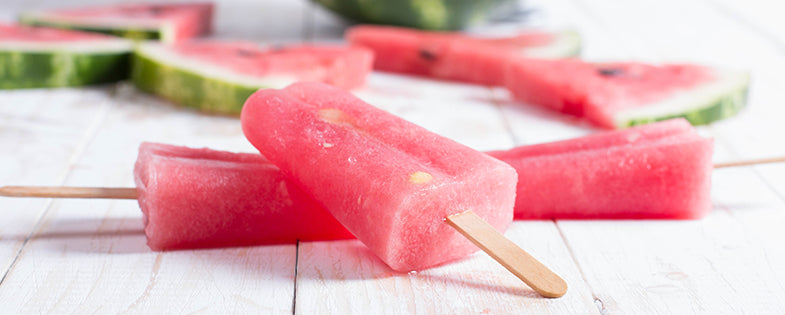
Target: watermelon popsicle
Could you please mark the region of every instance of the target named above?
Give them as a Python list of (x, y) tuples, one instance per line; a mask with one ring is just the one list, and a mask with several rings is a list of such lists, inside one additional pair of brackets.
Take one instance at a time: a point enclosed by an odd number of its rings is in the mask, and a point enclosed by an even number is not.
[(19, 197), (124, 199), (137, 200), (143, 214), (144, 230), (148, 246), (155, 251), (293, 243), (299, 241), (320, 241), (355, 238), (324, 209), (295, 185), (286, 180), (278, 168), (259, 154), (225, 152), (205, 148), (199, 149), (147, 142), (140, 145), (134, 170), (135, 188), (0, 186), (0, 196)]
[(493, 156), (513, 166), (521, 179), (518, 183), (515, 211), (515, 219), (694, 219), (702, 217), (712, 208), (710, 199), (713, 145), (712, 139), (701, 137), (685, 119), (673, 119), (623, 130), (603, 132), (584, 137), (535, 145), (517, 147), (509, 150), (488, 152)]
[(286, 180), (278, 168), (259, 154), (235, 153), (205, 149), (197, 149), (154, 143), (143, 143), (140, 147), (134, 171), (138, 201), (143, 213), (148, 246), (154, 250), (187, 249), (286, 243), (293, 243), (299, 240), (329, 240), (353, 238), (351, 234), (326, 211), (295, 185)]
[[(512, 244), (496, 231), (505, 229), (511, 221), (517, 175), (511, 167), (499, 161), (367, 104), (345, 91), (319, 83), (296, 83), (282, 90), (269, 89), (257, 91), (245, 103), (241, 117), (244, 134), (255, 147), (317, 201), (392, 269), (399, 271), (419, 270), (462, 258), (478, 250), (472, 242), (489, 251), (482, 235), (467, 240), (461, 234), (472, 234), (465, 221), (472, 221)], [(490, 254), (542, 295), (558, 298), (567, 290), (564, 281), (538, 262), (531, 269), (522, 270), (505, 263), (505, 255), (494, 256), (492, 248)], [(522, 254), (506, 261), (518, 259), (526, 265), (534, 259), (517, 247)], [(540, 279), (530, 279), (531, 276), (543, 275)], [(537, 275), (525, 274), (534, 270)]]

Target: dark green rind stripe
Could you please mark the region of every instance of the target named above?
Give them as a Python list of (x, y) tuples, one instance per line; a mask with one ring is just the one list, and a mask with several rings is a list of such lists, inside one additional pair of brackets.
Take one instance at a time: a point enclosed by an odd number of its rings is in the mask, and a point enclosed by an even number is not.
[(517, 2), (513, 0), (411, 0), (407, 1), (399, 0), (314, 0), (329, 9), (355, 22), (404, 26), (432, 30), (457, 30), (481, 22), (498, 13), (512, 10), (512, 6)]
[(706, 106), (695, 106), (693, 110), (688, 110), (680, 114), (666, 115), (654, 117), (638, 118), (629, 120), (622, 122), (620, 127), (623, 128), (639, 125), (680, 117), (687, 119), (693, 125), (704, 125), (733, 116), (746, 106), (748, 93), (748, 84), (729, 92), (716, 99)]
[(46, 21), (22, 17), (19, 23), (31, 26), (39, 26), (75, 30), (99, 33), (116, 36), (134, 40), (161, 40), (163, 35), (163, 29), (157, 29), (153, 30), (133, 28), (116, 28), (93, 26), (76, 25), (57, 22)]
[(201, 75), (187, 69), (177, 68), (143, 54), (137, 51), (132, 60), (132, 72), (131, 77), (134, 84), (141, 90), (156, 95), (180, 105), (195, 108), (202, 111), (213, 113), (236, 115), (240, 113), (245, 100), (261, 87), (257, 86), (247, 86), (218, 80)]
[(93, 53), (69, 52), (56, 51), (52, 52), (38, 52), (0, 51), (0, 89), (34, 88), (76, 86), (114, 82), (129, 78), (129, 66), (130, 52)]

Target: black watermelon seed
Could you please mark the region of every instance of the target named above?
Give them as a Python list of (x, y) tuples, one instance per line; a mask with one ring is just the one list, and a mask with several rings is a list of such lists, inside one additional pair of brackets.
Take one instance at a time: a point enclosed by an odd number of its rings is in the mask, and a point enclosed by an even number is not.
[(251, 50), (243, 49), (237, 49), (235, 52), (236, 55), (244, 57), (251, 57), (256, 55), (258, 53), (256, 52)]
[(608, 77), (612, 77), (619, 76), (623, 75), (625, 71), (621, 68), (611, 67), (601, 67), (597, 69), (597, 70), (600, 75)]
[(436, 54), (433, 52), (426, 49), (420, 49), (419, 54), (420, 57), (425, 60), (432, 61), (436, 60), (437, 58)]
[(156, 16), (162, 14), (164, 11), (162, 7), (154, 5), (149, 8), (149, 13), (154, 16)]

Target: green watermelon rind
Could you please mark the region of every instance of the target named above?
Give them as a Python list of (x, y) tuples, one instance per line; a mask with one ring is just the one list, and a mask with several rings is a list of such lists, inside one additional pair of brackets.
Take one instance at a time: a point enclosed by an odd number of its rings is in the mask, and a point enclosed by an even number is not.
[(523, 54), (528, 57), (547, 59), (558, 59), (578, 57), (580, 56), (582, 49), (582, 40), (580, 34), (573, 30), (563, 30), (553, 32), (554, 39), (550, 44), (539, 47), (528, 47), (523, 50)]
[(495, 13), (509, 11), (516, 2), (511, 0), (410, 0), (406, 1), (396, 0), (313, 0), (332, 11), (355, 22), (364, 23), (392, 25), (411, 27), (429, 30), (459, 30), (471, 25), (477, 24), (487, 19)]
[(129, 78), (129, 62), (132, 47), (130, 43), (112, 43), (108, 49), (102, 42), (91, 47), (91, 43), (74, 42), (50, 45), (44, 44), (42, 48), (21, 47), (15, 48), (4, 45), (0, 48), (0, 89), (45, 88), (78, 86), (116, 82)]
[(22, 15), (19, 20), (20, 24), (32, 26), (38, 26), (100, 33), (124, 38), (134, 40), (160, 40), (166, 42), (172, 42), (174, 39), (174, 34), (170, 27), (167, 27), (165, 24), (157, 27), (127, 26), (118, 26), (114, 27), (94, 25), (82, 24), (65, 21), (59, 21), (54, 18), (48, 18), (43, 15), (39, 15), (35, 13), (28, 13)]
[(727, 72), (720, 76), (726, 80), (730, 80), (730, 87), (715, 91), (712, 96), (704, 97), (701, 101), (681, 107), (677, 110), (671, 110), (670, 112), (653, 115), (644, 114), (643, 115), (628, 114), (635, 111), (634, 109), (625, 114), (617, 115), (615, 122), (618, 128), (623, 128), (676, 118), (684, 118), (689, 121), (692, 125), (706, 125), (735, 115), (746, 106), (750, 81), (750, 77), (749, 73), (743, 72)]
[(192, 67), (182, 65), (168, 57), (157, 54), (151, 49), (160, 45), (152, 43), (139, 43), (136, 48), (132, 61), (131, 81), (141, 90), (153, 94), (179, 105), (193, 108), (205, 112), (218, 114), (239, 115), (246, 99), (256, 91), (262, 88), (281, 88), (295, 80), (278, 80), (272, 79), (270, 83), (261, 82), (265, 78), (249, 79), (222, 79), (208, 68), (216, 66), (213, 65), (198, 66), (199, 62), (194, 62)]

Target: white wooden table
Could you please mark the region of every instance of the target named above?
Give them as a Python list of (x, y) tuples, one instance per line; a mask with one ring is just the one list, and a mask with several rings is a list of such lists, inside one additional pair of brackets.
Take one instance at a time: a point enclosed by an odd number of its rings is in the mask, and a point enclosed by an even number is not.
[[(391, 272), (358, 241), (317, 242), (286, 245), (156, 253), (146, 248), (140, 211), (134, 201), (20, 199), (0, 198), (0, 313), (152, 313), (377, 314), (555, 313), (560, 314), (738, 314), (785, 314), (785, 164), (716, 171), (713, 178), (713, 212), (698, 221), (515, 221), (506, 235), (565, 278), (571, 289), (562, 299), (542, 299), (483, 253), (453, 264), (408, 275)], [(575, 28), (584, 36), (584, 58), (598, 60), (690, 61), (752, 70), (753, 78), (749, 107), (736, 117), (699, 129), (716, 140), (715, 161), (785, 155), (785, 116), (785, 21), (782, 8), (767, 0), (705, 0), (701, 1), (525, 0), (525, 7), (536, 9), (527, 19), (525, 25)], [(238, 119), (210, 116), (175, 107), (124, 84), (86, 88), (0, 91), (0, 185), (133, 186), (132, 168), (139, 142), (145, 141), (253, 152), (242, 135)], [(378, 73), (357, 94), (369, 102), (479, 150), (490, 150), (573, 137), (596, 131), (589, 126), (544, 110), (513, 105), (503, 90)], [(218, 4), (216, 36), (280, 42), (340, 39), (341, 25), (334, 17), (304, 1), (226, 0)], [(5, 0), (0, 6), (0, 19), (11, 20), (19, 10), (52, 6), (57, 0)], [(507, 31), (510, 25), (480, 31)], [(82, 0), (70, 4), (103, 2)]]

